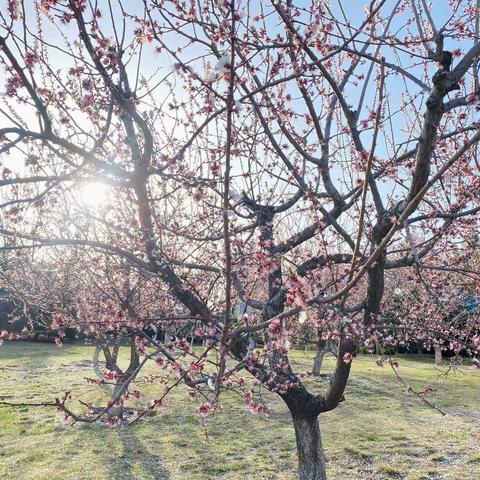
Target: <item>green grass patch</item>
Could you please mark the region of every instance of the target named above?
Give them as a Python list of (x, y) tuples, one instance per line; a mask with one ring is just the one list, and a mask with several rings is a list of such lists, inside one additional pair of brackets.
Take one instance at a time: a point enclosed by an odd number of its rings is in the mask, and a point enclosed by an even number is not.
[[(224, 411), (202, 420), (195, 414), (196, 404), (189, 400), (185, 389), (179, 387), (168, 400), (168, 407), (130, 428), (109, 429), (98, 425), (65, 426), (59, 422), (54, 409), (0, 406), (0, 478), (7, 480), (178, 480), (187, 478), (191, 480), (289, 480), (294, 479), (297, 460), (294, 434), (288, 411), (277, 395), (267, 393), (265, 397), (273, 412), (269, 417), (252, 415), (237, 396), (231, 393), (224, 396)], [(388, 367), (376, 367), (374, 356), (360, 356), (354, 360), (351, 380), (345, 393), (345, 401), (334, 411), (322, 416), (320, 422), (331, 479), (384, 480), (394, 478), (409, 480), (431, 479), (472, 480), (480, 478), (480, 372), (467, 366), (445, 378), (433, 364), (433, 358), (428, 356), (400, 356), (399, 374), (415, 389), (422, 390), (429, 386), (434, 390), (429, 400), (447, 413), (443, 416), (422, 404), (416, 397), (407, 394)], [(84, 378), (94, 376), (91, 368), (92, 346), (66, 345), (61, 349), (49, 344), (7, 343), (0, 348), (0, 400), (15, 402), (49, 401), (71, 389), (74, 397), (72, 407), (81, 412), (80, 399), (94, 398), (96, 402), (105, 401), (106, 393), (97, 387), (86, 383)], [(296, 370), (300, 372), (311, 368), (315, 352), (294, 351), (291, 356)], [(311, 391), (321, 392), (326, 385), (324, 380), (313, 379), (306, 381)], [(146, 397), (162, 391), (162, 385), (141, 385)], [(326, 373), (331, 372), (335, 363), (329, 357), (325, 362)]]

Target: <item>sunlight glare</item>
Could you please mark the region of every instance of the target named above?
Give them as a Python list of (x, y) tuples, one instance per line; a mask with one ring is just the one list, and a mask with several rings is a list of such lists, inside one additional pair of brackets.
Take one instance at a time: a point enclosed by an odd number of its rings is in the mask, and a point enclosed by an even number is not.
[(98, 182), (89, 182), (80, 186), (80, 197), (81, 203), (88, 207), (93, 208), (98, 208), (102, 206), (106, 201), (108, 197), (109, 191), (108, 186), (102, 183)]

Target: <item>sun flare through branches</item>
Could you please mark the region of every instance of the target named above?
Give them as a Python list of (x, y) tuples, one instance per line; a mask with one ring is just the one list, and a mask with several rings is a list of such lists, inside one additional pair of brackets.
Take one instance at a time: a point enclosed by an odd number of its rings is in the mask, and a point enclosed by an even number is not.
[[(263, 392), (278, 394), (290, 412), (297, 441), (300, 480), (324, 480), (327, 472), (318, 419), (345, 401), (345, 390), (358, 352), (379, 354), (378, 367), (388, 361), (381, 356), (398, 350), (433, 351), (477, 364), (480, 353), (480, 169), (479, 7), (474, 0), (371, 0), (361, 10), (354, 1), (246, 0), (162, 1), (8, 0), (0, 13), (0, 55), (3, 96), (0, 108), (0, 287), (12, 303), (10, 322), (0, 335), (2, 341), (38, 337), (61, 345), (68, 340), (93, 342), (97, 346), (89, 385), (108, 390), (108, 399), (100, 404), (73, 390), (51, 401), (65, 422), (98, 423), (112, 427), (146, 420), (150, 412), (167, 406), (172, 390), (183, 389), (201, 417), (221, 414), (225, 391), (233, 391), (252, 415), (270, 413)], [(301, 373), (290, 361), (289, 351), (311, 345), (318, 351), (312, 369)], [(336, 365), (327, 382), (322, 382), (322, 359), (332, 353)], [(144, 392), (138, 375), (150, 369), (148, 393)], [(128, 349), (128, 364), (120, 364), (119, 349)]]

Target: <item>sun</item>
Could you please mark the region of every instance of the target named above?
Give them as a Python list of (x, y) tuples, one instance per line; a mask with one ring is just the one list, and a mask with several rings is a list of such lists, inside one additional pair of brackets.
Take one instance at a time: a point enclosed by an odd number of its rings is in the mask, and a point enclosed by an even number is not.
[(99, 208), (104, 205), (108, 198), (109, 197), (110, 189), (106, 184), (99, 182), (88, 182), (80, 185), (79, 192), (79, 199), (82, 205), (91, 208)]

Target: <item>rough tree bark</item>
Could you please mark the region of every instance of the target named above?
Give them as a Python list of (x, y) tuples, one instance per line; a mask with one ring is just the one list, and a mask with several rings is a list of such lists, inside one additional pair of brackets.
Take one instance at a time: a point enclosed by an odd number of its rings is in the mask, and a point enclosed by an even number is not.
[(292, 412), (292, 419), (295, 431), (296, 441), (299, 463), (299, 480), (327, 480), (325, 456), (324, 455), (318, 419), (317, 415), (313, 414), (300, 415), (302, 414)]
[(354, 340), (345, 338), (340, 341), (337, 356), (336, 368), (331, 377), (329, 387), (325, 393), (318, 395), (310, 394), (300, 381), (297, 387), (280, 394), (291, 414), (295, 431), (298, 459), (299, 480), (327, 480), (325, 455), (324, 454), (318, 418), (321, 414), (335, 409), (344, 399), (344, 392), (350, 373), (351, 363), (343, 361), (346, 353), (355, 354), (356, 346)]

